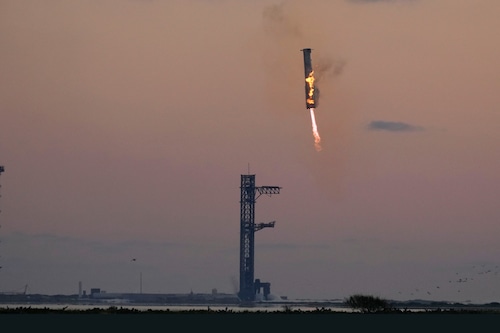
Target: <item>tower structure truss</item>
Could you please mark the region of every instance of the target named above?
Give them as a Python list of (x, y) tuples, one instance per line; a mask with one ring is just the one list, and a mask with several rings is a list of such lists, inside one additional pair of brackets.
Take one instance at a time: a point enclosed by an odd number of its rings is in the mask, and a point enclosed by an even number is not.
[(254, 278), (255, 250), (255, 232), (265, 228), (274, 228), (275, 221), (267, 223), (255, 223), (255, 205), (257, 198), (264, 194), (270, 196), (274, 194), (279, 194), (281, 187), (277, 186), (263, 186), (257, 187), (255, 184), (255, 175), (241, 175), (240, 219), (240, 270), (239, 291), (238, 295), (241, 301), (254, 301), (256, 294), (261, 289), (262, 284), (258, 278), (256, 282)]

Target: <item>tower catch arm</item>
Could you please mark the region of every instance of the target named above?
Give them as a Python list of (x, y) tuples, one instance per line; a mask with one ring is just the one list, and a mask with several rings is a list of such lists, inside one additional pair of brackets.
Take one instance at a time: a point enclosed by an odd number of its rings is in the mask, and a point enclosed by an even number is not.
[(276, 221), (271, 221), (273, 222), (265, 223), (261, 223), (255, 224), (254, 229), (256, 231), (261, 230), (261, 229), (269, 227), (270, 228), (274, 228), (275, 222)]
[(256, 198), (256, 199), (261, 196), (260, 195), (265, 194), (270, 196), (273, 194), (279, 194), (280, 192), (281, 187), (277, 186), (261, 186), (255, 188), (258, 192), (259, 194)]

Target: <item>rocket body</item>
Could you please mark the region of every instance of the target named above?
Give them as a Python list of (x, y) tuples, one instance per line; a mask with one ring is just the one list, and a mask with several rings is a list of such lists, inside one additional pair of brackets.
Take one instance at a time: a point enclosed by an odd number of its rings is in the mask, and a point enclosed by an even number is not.
[(304, 55), (304, 64), (305, 78), (307, 78), (312, 71), (311, 48), (307, 48), (302, 50)]
[(305, 89), (306, 107), (307, 109), (316, 108), (316, 90), (314, 84), (314, 80), (312, 63), (311, 56), (311, 51), (310, 47), (305, 49), (302, 49), (304, 58), (305, 85)]

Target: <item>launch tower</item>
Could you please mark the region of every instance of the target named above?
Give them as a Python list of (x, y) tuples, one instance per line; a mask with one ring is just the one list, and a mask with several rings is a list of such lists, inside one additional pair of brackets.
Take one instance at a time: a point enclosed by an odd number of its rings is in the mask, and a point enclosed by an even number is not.
[[(4, 166), (0, 165), (0, 175), (5, 171)], [(0, 186), (1, 188), (1, 184), (0, 182)], [(0, 196), (1, 198), (1, 193)], [(1, 213), (1, 209), (0, 211)]]
[(279, 194), (281, 188), (277, 186), (265, 186), (255, 187), (255, 175), (247, 175), (241, 175), (241, 181), (240, 220), (240, 270), (239, 291), (238, 296), (241, 301), (255, 301), (256, 294), (263, 288), (264, 297), (268, 296), (270, 292), (270, 283), (262, 282), (258, 279), (254, 279), (254, 264), (255, 260), (254, 253), (254, 242), (255, 232), (264, 228), (270, 227), (274, 227), (275, 221), (267, 223), (255, 223), (255, 204), (258, 197), (263, 194), (271, 196), (273, 194)]
[[(0, 175), (5, 171), (4, 167), (0, 165)], [(1, 182), (0, 184), (0, 189), (1, 187)], [(0, 208), (0, 213), (1, 211), (1, 206)], [(0, 196), (1, 198), (1, 194), (0, 192)], [(2, 267), (1, 265), (0, 268)], [(1, 228), (1, 224), (0, 226)]]

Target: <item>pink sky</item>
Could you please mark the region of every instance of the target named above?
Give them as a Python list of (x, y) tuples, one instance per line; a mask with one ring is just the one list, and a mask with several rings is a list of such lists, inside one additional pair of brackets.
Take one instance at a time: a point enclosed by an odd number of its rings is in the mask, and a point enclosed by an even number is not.
[[(271, 293), (296, 298), (343, 298), (360, 291), (398, 300), (416, 298), (480, 302), (500, 301), (499, 254), (500, 140), (500, 83), (499, 2), (495, 0), (358, 0), (259, 1), (155, 0), (59, 1), (4, 0), (0, 4), (0, 160), (6, 171), (0, 176), (0, 291), (20, 290), (28, 283), (30, 293), (77, 293), (79, 280), (87, 290), (96, 286), (110, 292), (138, 291), (139, 273), (143, 275), (143, 292), (210, 292), (212, 288), (233, 293), (239, 267), (239, 175), (255, 173), (257, 184), (282, 186), (280, 195), (257, 199), (256, 222), (276, 221), (275, 228), (257, 232), (255, 276), (271, 283)], [(316, 115), (323, 151), (315, 151), (310, 116), (305, 108), (302, 48), (310, 48), (321, 92)], [(454, 282), (460, 277), (475, 277), (466, 284)], [(408, 126), (404, 131), (393, 130), (398, 123)]]

